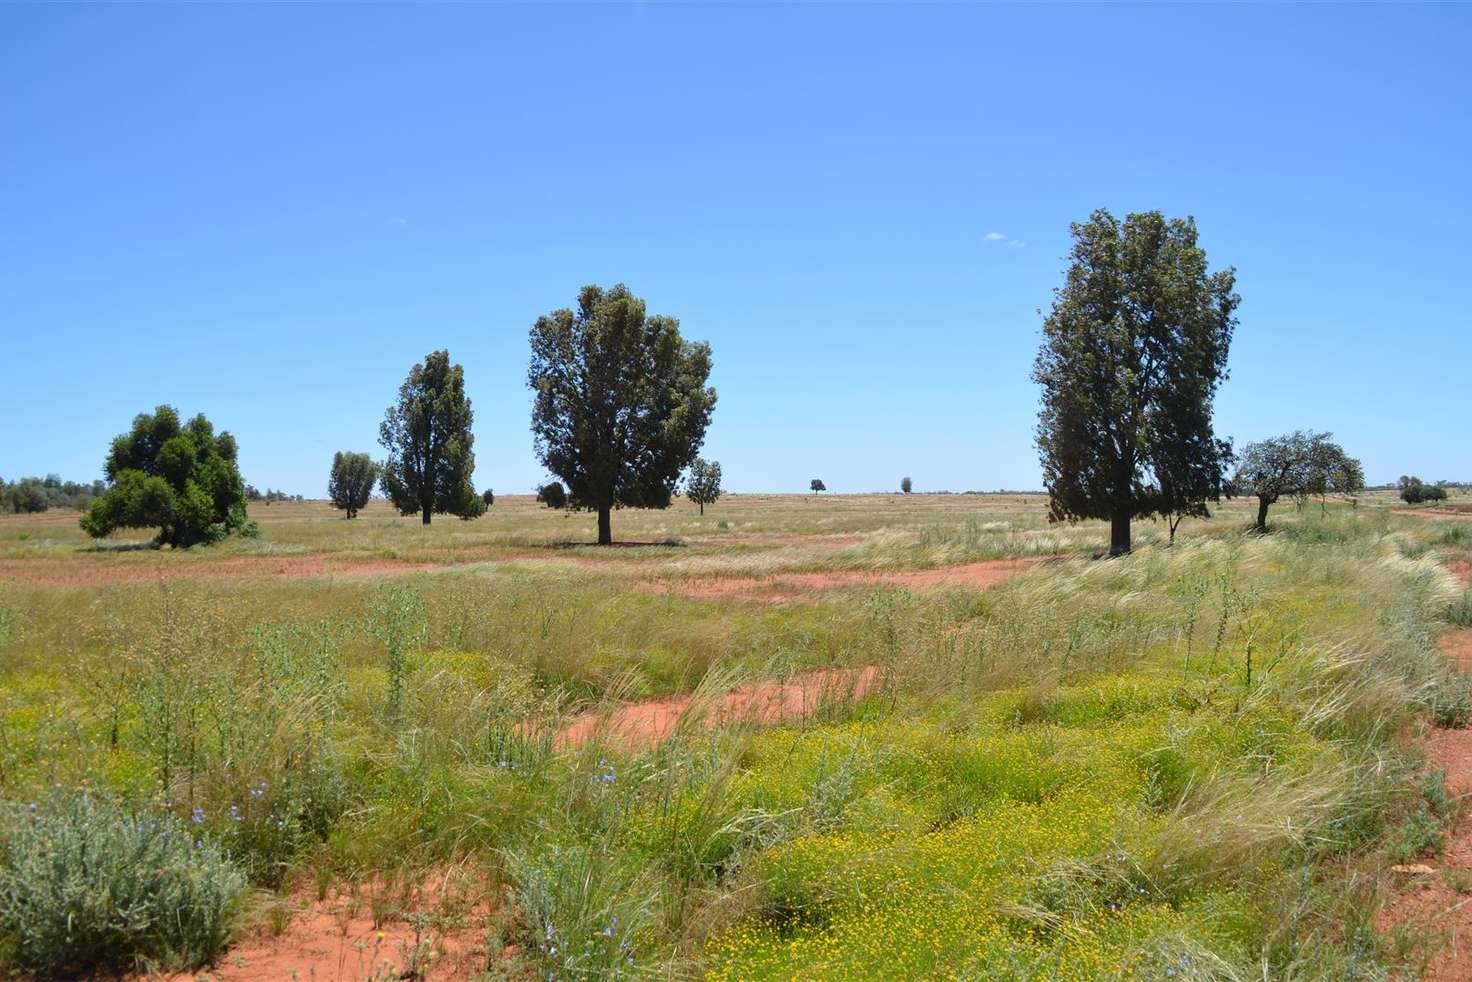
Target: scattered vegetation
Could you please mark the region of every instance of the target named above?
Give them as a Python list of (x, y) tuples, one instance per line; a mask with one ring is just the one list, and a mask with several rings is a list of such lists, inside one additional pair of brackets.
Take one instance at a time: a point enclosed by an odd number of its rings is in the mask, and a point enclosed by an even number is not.
[[(1010, 555), (1086, 554), (1109, 541), (1106, 525), (1047, 526), (1039, 499), (926, 496), (890, 501), (723, 498), (723, 530), (698, 527), (695, 507), (629, 519), (643, 539), (678, 532), (688, 547), (557, 562), (566, 524), (522, 498), (472, 541), (517, 554), (545, 547), (547, 559), (369, 579), (156, 583), (60, 590), (20, 586), (0, 597), (0, 791), (16, 808), (4, 829), (6, 888), (79, 896), (59, 870), (23, 857), (85, 825), (89, 841), (155, 842), (127, 837), (151, 822), (179, 847), (144, 867), (186, 872), (147, 882), (161, 909), (186, 912), (187, 933), (94, 945), (97, 966), (139, 956), (163, 968), (204, 964), (238, 917), (245, 889), (309, 889), (374, 871), (412, 882), (452, 863), (481, 870), (510, 902), (485, 928), (521, 954), (489, 953), (495, 968), (562, 977), (1038, 977), (1384, 978), (1399, 955), (1374, 929), (1375, 893), (1344, 869), (1372, 870), (1435, 845), (1450, 809), (1447, 792), (1394, 737), (1415, 720), (1466, 721), (1469, 686), (1430, 641), (1467, 595), (1439, 561), (1467, 546), (1440, 526), (1369, 508), (1303, 512), (1271, 538), (1239, 534), (1248, 514), (1233, 503), (1165, 549), (1165, 534), (1142, 533), (1130, 558), (1105, 564), (1078, 557), (1041, 566), (990, 592), (861, 585), (814, 589), (783, 604), (712, 602), (638, 588), (642, 583), (799, 570), (896, 570)], [(267, 531), (274, 545), (454, 559), (467, 537), (456, 526), (401, 524), (371, 507), (351, 525), (274, 508)], [(746, 679), (865, 664), (881, 669), (875, 688), (857, 702), (836, 691), (783, 725), (706, 727), (724, 693)], [(569, 744), (552, 735), (618, 701), (691, 692), (690, 706), (668, 741), (631, 744), (596, 726)], [(66, 904), (28, 900), (0, 926), (7, 964), (48, 974), (84, 971), (72, 947), (19, 948)], [(25, 840), (30, 800), (55, 824)]]
[(704, 507), (717, 501), (723, 492), (721, 485), (722, 476), (720, 462), (710, 461), (698, 457), (691, 466), (686, 485), (686, 494), (690, 501), (698, 505), (700, 514), (704, 515)]

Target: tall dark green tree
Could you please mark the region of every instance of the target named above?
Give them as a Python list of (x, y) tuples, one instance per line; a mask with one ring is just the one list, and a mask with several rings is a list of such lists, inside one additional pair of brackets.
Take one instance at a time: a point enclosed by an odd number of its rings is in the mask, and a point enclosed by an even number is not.
[(611, 512), (614, 507), (668, 508), (681, 472), (696, 459), (716, 400), (716, 391), (706, 385), (712, 364), (709, 345), (684, 341), (676, 317), (647, 315), (644, 301), (620, 284), (608, 290), (588, 285), (579, 292), (577, 309), (560, 309), (538, 318), (530, 333), (531, 358), (527, 381), (534, 394), (531, 426), (538, 455), (546, 468), (565, 482), (572, 507), (597, 512), (599, 544), (611, 544)]
[(255, 527), (247, 518), (244, 485), (238, 470), (236, 441), (227, 431), (216, 435), (211, 423), (202, 413), (182, 425), (176, 409), (166, 405), (157, 407), (153, 414), (138, 414), (129, 432), (114, 438), (104, 467), (109, 486), (81, 518), (81, 528), (93, 537), (104, 537), (119, 528), (158, 528), (157, 544), (186, 548), (199, 543), (218, 541), (234, 531), (252, 535)]
[(1122, 223), (1104, 209), (1072, 227), (1073, 241), (1066, 278), (1043, 325), (1043, 341), (1032, 376), (1043, 389), (1037, 440), (1052, 520), (1101, 519), (1111, 522), (1111, 556), (1131, 549), (1131, 520), (1142, 517), (1205, 512), (1206, 502), (1219, 500), (1232, 450), (1212, 433), (1212, 398), (1227, 374), (1226, 366), (1238, 302), (1232, 268), (1210, 273), (1193, 218), (1167, 219), (1159, 212), (1131, 213)]
[(349, 519), (355, 518), (358, 511), (368, 503), (379, 476), (379, 467), (367, 453), (346, 452), (338, 451), (334, 456), (328, 484), (329, 497), (336, 508), (345, 510)]
[(433, 512), (465, 515), (481, 504), (471, 482), (474, 465), (471, 404), (465, 393), (462, 366), (451, 364), (446, 350), (430, 353), (422, 364), (415, 364), (399, 391), (398, 401), (388, 409), (380, 429), (380, 442), (389, 456), (382, 466), (381, 484), (385, 493), (402, 515), (421, 514), (423, 524), (430, 525)]

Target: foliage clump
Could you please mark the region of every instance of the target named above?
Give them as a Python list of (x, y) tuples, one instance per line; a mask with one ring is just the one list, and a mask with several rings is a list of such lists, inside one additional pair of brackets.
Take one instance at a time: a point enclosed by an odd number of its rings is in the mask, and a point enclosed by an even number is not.
[(723, 492), (721, 482), (722, 476), (720, 462), (698, 458), (691, 466), (687, 481), (686, 492), (688, 498), (699, 506), (700, 515), (703, 515), (705, 505), (715, 503)]
[(355, 518), (359, 510), (367, 505), (379, 476), (379, 466), (365, 453), (338, 451), (334, 456), (329, 479), (328, 494), (334, 506), (345, 511), (349, 519)]
[(1127, 215), (1122, 223), (1103, 208), (1072, 228), (1074, 240), (1068, 272), (1043, 326), (1043, 341), (1032, 375), (1043, 391), (1036, 438), (1053, 520), (1100, 519), (1111, 521), (1111, 555), (1130, 552), (1130, 520), (1157, 515), (1207, 515), (1208, 503), (1220, 500), (1232, 454), (1230, 444), (1215, 437), (1212, 425), (1213, 397), (1224, 378), (1239, 300), (1232, 268), (1210, 273), (1193, 218), (1167, 219), (1157, 211)]
[(536, 501), (552, 509), (563, 509), (567, 507), (568, 503), (567, 493), (561, 482), (553, 481), (536, 488)]
[(48, 977), (130, 969), (140, 964), (170, 970), (189, 970), (208, 964), (227, 944), (240, 916), (247, 878), (216, 847), (167, 815), (130, 813), (85, 794), (14, 807), (5, 818), (5, 862), (0, 868), (0, 927), (15, 965)]
[(421, 514), (423, 524), (430, 525), (433, 512), (445, 512), (461, 516), (485, 507), (471, 484), (474, 463), (471, 404), (465, 393), (463, 366), (450, 363), (447, 350), (431, 352), (422, 364), (415, 364), (399, 391), (398, 401), (388, 408), (380, 428), (380, 442), (389, 455), (382, 467), (381, 480), (384, 492), (402, 515)]
[(531, 426), (538, 455), (548, 470), (566, 482), (571, 507), (597, 512), (599, 545), (612, 544), (610, 511), (615, 507), (668, 508), (680, 474), (696, 459), (716, 401), (716, 391), (706, 385), (712, 367), (709, 345), (684, 341), (677, 317), (647, 315), (645, 303), (620, 283), (607, 291), (592, 284), (579, 291), (577, 309), (562, 308), (538, 318), (529, 333), (532, 352), (527, 381), (534, 394)]
[(226, 431), (215, 435), (212, 423), (201, 413), (182, 425), (175, 408), (162, 404), (151, 414), (138, 414), (130, 431), (115, 438), (104, 466), (109, 490), (91, 504), (81, 521), (81, 528), (94, 538), (105, 537), (120, 528), (158, 528), (157, 544), (186, 548), (195, 544), (219, 542), (233, 532), (252, 537), (259, 531), (246, 514), (244, 485), (238, 469), (236, 440)]

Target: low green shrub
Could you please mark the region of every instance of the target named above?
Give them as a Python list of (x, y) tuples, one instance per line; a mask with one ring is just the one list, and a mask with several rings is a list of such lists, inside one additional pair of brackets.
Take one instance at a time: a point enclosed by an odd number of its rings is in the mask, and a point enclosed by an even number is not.
[(173, 970), (193, 969), (209, 963), (226, 945), (238, 920), (246, 890), (246, 878), (212, 842), (195, 838), (185, 826), (168, 815), (131, 813), (87, 795), (73, 795), (35, 804), (9, 806), (4, 817), (4, 865), (0, 869), (0, 931), (14, 965), (46, 978), (144, 966)]

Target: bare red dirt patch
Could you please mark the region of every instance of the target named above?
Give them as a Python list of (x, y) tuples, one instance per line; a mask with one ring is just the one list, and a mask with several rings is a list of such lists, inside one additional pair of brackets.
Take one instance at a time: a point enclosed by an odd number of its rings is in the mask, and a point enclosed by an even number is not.
[(767, 577), (711, 577), (695, 579), (653, 581), (644, 588), (702, 600), (741, 599), (780, 602), (801, 599), (804, 593), (837, 588), (891, 586), (913, 589), (936, 588), (989, 589), (1007, 581), (1044, 561), (1042, 557), (1024, 557), (918, 570), (881, 571), (863, 570), (844, 570), (774, 574)]
[[(1447, 835), (1439, 855), (1429, 860), (1398, 868), (1408, 881), (1401, 893), (1389, 900), (1378, 921), (1382, 931), (1398, 924), (1416, 925), (1430, 932), (1444, 943), (1433, 953), (1422, 982), (1464, 982), (1472, 977), (1472, 898), (1455, 889), (1448, 874), (1465, 882), (1472, 874), (1472, 813), (1463, 813)], [(1423, 749), (1433, 766), (1445, 772), (1447, 793), (1458, 800), (1472, 795), (1472, 728), (1434, 728), (1424, 740)], [(1472, 630), (1446, 632), (1439, 641), (1442, 652), (1464, 670), (1472, 667)]]
[(1472, 520), (1472, 506), (1455, 505), (1432, 509), (1428, 508), (1396, 509), (1395, 514), (1409, 515), (1422, 518), (1442, 520)]
[[(725, 694), (700, 721), (707, 730), (741, 721), (766, 725), (810, 718), (827, 704), (856, 701), (873, 692), (881, 676), (876, 665), (859, 668), (824, 669), (803, 673), (785, 681), (751, 681)], [(605, 714), (592, 713), (579, 718), (558, 732), (555, 743), (565, 746), (579, 746), (600, 732), (621, 746), (645, 746), (662, 741), (673, 733), (694, 702), (694, 696), (687, 695), (621, 706)]]
[(1472, 586), (1472, 563), (1462, 560), (1452, 560), (1446, 564), (1448, 569), (1452, 572), (1466, 585)]
[[(423, 969), (423, 977), (441, 982), (461, 982), (480, 976), (488, 964), (486, 921), (491, 909), (484, 903), (464, 904), (453, 919), (454, 926), (448, 931), (425, 925), (417, 935), (413, 920), (403, 916), (385, 917), (375, 926), (372, 897), (337, 887), (322, 902), (300, 893), (292, 896), (293, 913), (278, 934), (265, 921), (245, 931), (210, 970), (168, 976), (168, 982), (194, 982), (201, 979), (223, 982), (294, 980), (324, 982), (360, 982), (372, 979), (410, 978), (412, 968)], [(443, 899), (432, 889), (416, 891), (415, 901), (427, 909)]]

